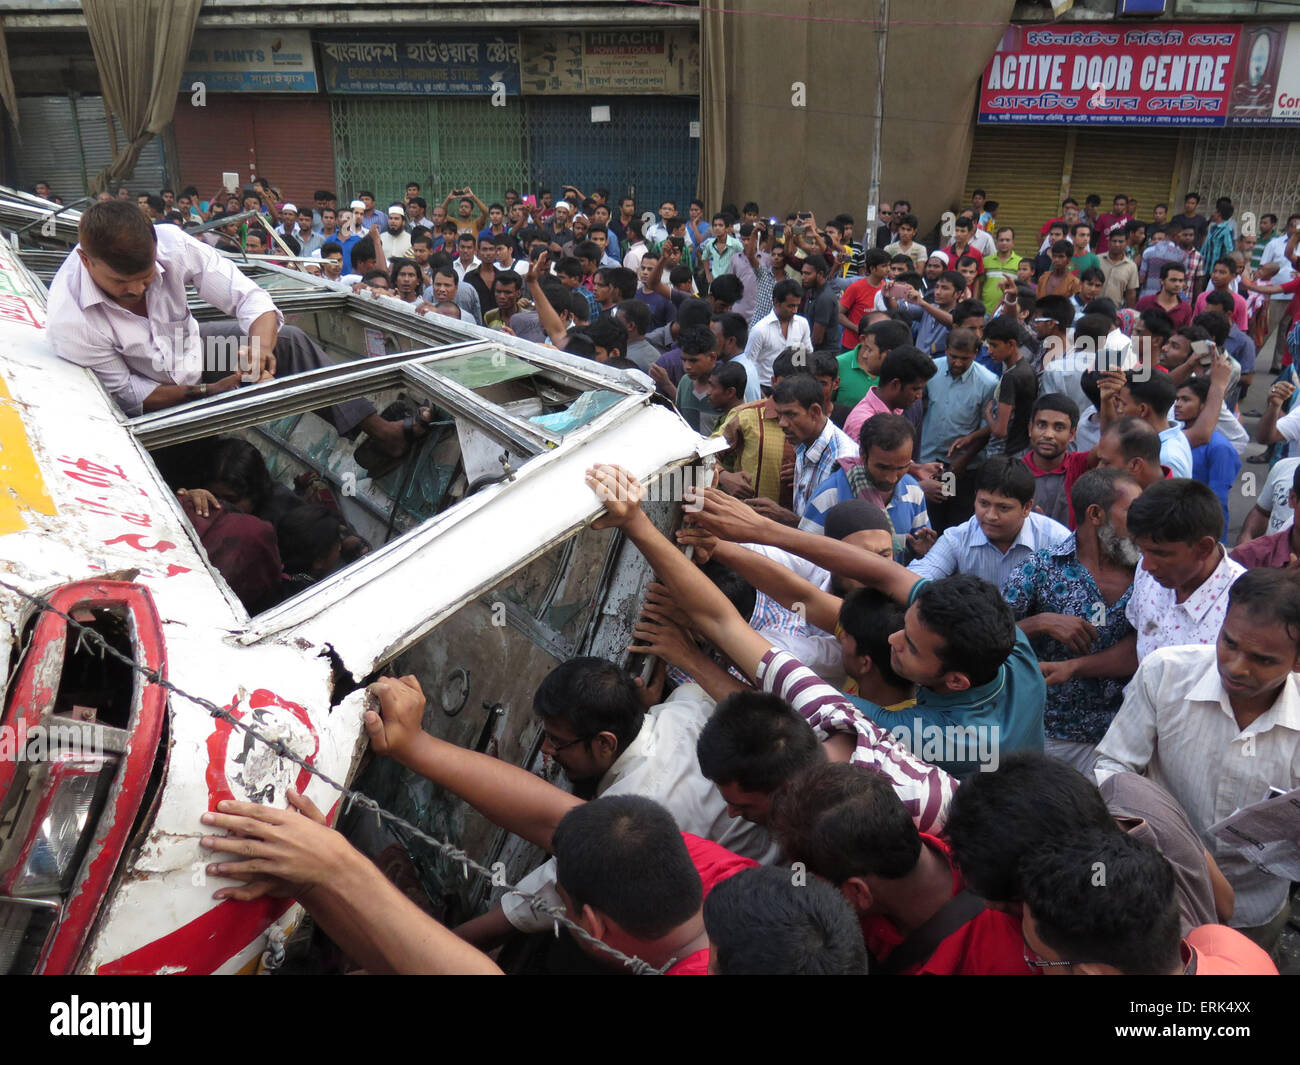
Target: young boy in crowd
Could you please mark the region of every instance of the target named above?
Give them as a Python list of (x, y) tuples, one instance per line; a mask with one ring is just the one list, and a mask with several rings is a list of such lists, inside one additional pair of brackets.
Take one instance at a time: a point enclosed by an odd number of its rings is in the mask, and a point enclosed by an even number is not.
[(715, 409), (710, 402), (709, 379), (717, 363), (716, 336), (708, 325), (685, 327), (679, 335), (684, 375), (678, 384), (677, 399), (678, 410), (692, 428), (706, 436), (712, 433), (721, 412)]
[(994, 400), (986, 405), (985, 416), (992, 435), (986, 453), (1019, 456), (1029, 447), (1029, 422), (1038, 391), (1038, 380), (1031, 363), (1025, 358), (1021, 349), (1019, 324), (1009, 317), (1002, 316), (991, 319), (984, 328), (984, 342), (989, 356), (1002, 370)]
[(717, 415), (716, 425), (711, 434), (716, 435), (721, 429), (723, 423), (730, 412), (743, 404), (747, 377), (744, 367), (735, 363), (716, 364), (708, 376), (707, 393), (707, 402)]

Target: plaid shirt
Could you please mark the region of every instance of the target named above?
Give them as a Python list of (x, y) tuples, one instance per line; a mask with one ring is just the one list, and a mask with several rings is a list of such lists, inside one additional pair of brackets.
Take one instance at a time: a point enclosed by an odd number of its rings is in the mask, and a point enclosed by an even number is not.
[(596, 300), (592, 291), (586, 287), (580, 286), (578, 290), (585, 296), (589, 307), (589, 323), (593, 323), (600, 317), (601, 311), (600, 306)]
[(802, 517), (814, 489), (824, 481), (836, 470), (840, 458), (854, 458), (858, 452), (858, 445), (842, 430), (828, 419), (821, 433), (811, 444), (800, 444), (795, 446), (795, 475), (793, 493), (794, 512)]
[(1184, 253), (1185, 257), (1187, 280), (1187, 287), (1190, 292), (1192, 282), (1202, 276), (1205, 260), (1203, 254), (1197, 250), (1193, 249)]

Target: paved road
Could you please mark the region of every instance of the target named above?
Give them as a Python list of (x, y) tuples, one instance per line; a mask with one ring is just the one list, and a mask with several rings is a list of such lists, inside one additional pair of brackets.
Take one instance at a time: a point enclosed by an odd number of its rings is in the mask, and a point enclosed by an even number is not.
[[(1255, 503), (1255, 499), (1267, 476), (1269, 466), (1262, 464), (1252, 464), (1246, 461), (1234, 487), (1229, 504), (1230, 524), (1228, 544), (1234, 544), (1245, 518)], [(1250, 411), (1263, 411), (1266, 405), (1268, 390), (1275, 378), (1274, 374), (1262, 371), (1272, 364), (1273, 348), (1271, 344), (1260, 354), (1253, 384), (1248, 395), (1242, 397), (1238, 407), (1242, 423), (1252, 437), (1259, 418), (1246, 416)], [(1265, 447), (1252, 443), (1246, 457), (1264, 453)]]

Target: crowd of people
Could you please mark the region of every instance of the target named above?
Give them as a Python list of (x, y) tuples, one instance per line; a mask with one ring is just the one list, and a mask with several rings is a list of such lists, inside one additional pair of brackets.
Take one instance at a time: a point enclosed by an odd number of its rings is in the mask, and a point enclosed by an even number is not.
[[(265, 253), (429, 312), (470, 319), (641, 376), (703, 436), (722, 439), (715, 484), (693, 495), (674, 544), (640, 510), (641, 486), (622, 468), (596, 465), (586, 475), (608, 526), (619, 527), (654, 570), (631, 648), (661, 663), (647, 683), (598, 658), (559, 665), (534, 696), (544, 753), (564, 770), (570, 790), (423, 732), (424, 698), (414, 678), (379, 680), (366, 724), (372, 746), (554, 856), (488, 912), (451, 932), (414, 906), (295, 793), (289, 812), (227, 803), (205, 823), (237, 832), (205, 843), (257, 864), (222, 860), (212, 870), (249, 883), (218, 894), (239, 899), (292, 891), (359, 966), (392, 971), (496, 971), (488, 953), (512, 935), (551, 929), (531, 900), (550, 899), (585, 931), (549, 952), (556, 971), (612, 964), (607, 947), (673, 973), (792, 972), (1142, 974), (1268, 973), (1291, 912), (1292, 875), (1233, 846), (1217, 824), (1300, 787), (1300, 537), (1295, 532), (1300, 412), (1292, 412), (1300, 213), (1243, 234), (1226, 198), (1205, 218), (1193, 193), (1175, 218), (1159, 203), (1144, 222), (1132, 197), (1073, 201), (1029, 235), (1001, 226), (984, 192), (928, 237), (906, 200), (880, 206), (862, 233), (848, 214), (819, 225), (813, 214), (663, 202), (648, 225), (633, 199), (568, 187), (489, 203), (462, 187), (429, 209), (417, 183), (385, 208), (365, 190), (343, 210), (327, 190), (301, 210), (264, 184), (201, 204), (194, 190), (140, 204), (155, 227), (253, 210), (257, 216), (203, 234), (211, 248)], [(1229, 500), (1251, 441), (1239, 418), (1261, 352), (1277, 374), (1255, 432), (1269, 478), (1231, 550)], [(107, 388), (126, 407), (183, 401), (204, 384), (146, 378), (139, 366)], [(73, 290), (50, 310), (56, 351), (106, 376), (107, 355), (85, 356)], [(81, 226), (87, 276), (103, 288), (106, 241), (92, 208)], [(153, 317), (127, 276), (114, 299)], [(226, 312), (255, 320), (254, 298)]]

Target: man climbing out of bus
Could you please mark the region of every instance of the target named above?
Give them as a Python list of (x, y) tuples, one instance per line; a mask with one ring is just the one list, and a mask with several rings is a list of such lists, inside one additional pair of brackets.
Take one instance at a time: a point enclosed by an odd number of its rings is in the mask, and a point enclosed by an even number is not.
[[(283, 325), (283, 316), (266, 292), (213, 249), (174, 226), (155, 227), (128, 203), (113, 201), (94, 204), (80, 217), (79, 243), (60, 268), (50, 286), (47, 329), (56, 355), (91, 370), (127, 416), (138, 416), (256, 383), (330, 365), (323, 350), (300, 329)], [(373, 453), (390, 459), (403, 454), (432, 415), (427, 411), (398, 422), (384, 419), (367, 399), (342, 401), (323, 412), (342, 436), (362, 431), (369, 435)], [(188, 308), (186, 285), (235, 321), (197, 323)]]

